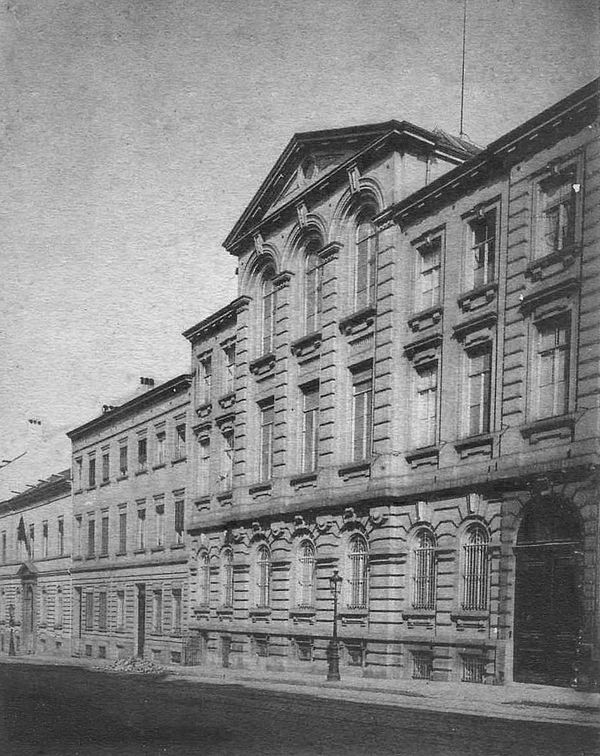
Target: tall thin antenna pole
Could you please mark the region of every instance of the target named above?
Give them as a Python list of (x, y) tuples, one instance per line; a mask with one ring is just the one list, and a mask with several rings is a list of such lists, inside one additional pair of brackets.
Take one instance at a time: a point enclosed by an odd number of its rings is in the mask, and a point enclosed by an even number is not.
[(465, 78), (465, 64), (466, 42), (466, 32), (467, 10), (467, 0), (464, 0), (463, 25), (462, 55), (461, 91), (460, 129), (460, 137), (464, 136), (463, 124), (464, 118), (464, 100)]

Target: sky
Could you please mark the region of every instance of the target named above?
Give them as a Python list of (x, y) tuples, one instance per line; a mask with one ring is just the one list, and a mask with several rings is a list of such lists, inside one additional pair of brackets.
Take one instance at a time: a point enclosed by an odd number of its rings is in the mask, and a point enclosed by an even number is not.
[[(189, 370), (189, 345), (180, 333), (236, 297), (235, 261), (220, 245), (294, 132), (398, 119), (459, 132), (463, 0), (131, 0), (7, 0), (0, 10), (0, 423), (0, 459), (10, 459), (26, 447), (29, 417), (39, 418), (56, 452), (56, 470), (68, 466), (69, 445), (64, 433), (134, 390), (141, 375), (160, 381)], [(465, 132), (482, 146), (597, 77), (600, 57), (600, 12), (597, 0), (467, 0)]]

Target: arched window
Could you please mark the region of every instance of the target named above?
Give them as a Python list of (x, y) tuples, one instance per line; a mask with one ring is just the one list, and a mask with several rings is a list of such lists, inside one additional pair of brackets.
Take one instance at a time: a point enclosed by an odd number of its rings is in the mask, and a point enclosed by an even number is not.
[(355, 238), (355, 306), (357, 310), (372, 305), (375, 300), (376, 266), (378, 247), (378, 240), (377, 231), (372, 219), (375, 213), (371, 207), (360, 212), (356, 219)]
[(435, 609), (436, 578), (436, 563), (435, 540), (432, 532), (427, 528), (423, 527), (418, 530), (414, 539), (413, 554), (413, 587), (412, 606), (416, 609)]
[(276, 302), (276, 289), (274, 284), (275, 272), (274, 266), (270, 265), (263, 271), (262, 280), (262, 354), (272, 353), (274, 346), (275, 320)]
[(322, 262), (317, 253), (322, 247), (322, 240), (318, 237), (314, 237), (308, 241), (305, 247), (305, 331), (307, 334), (319, 330), (321, 325), (322, 299)]
[(462, 598), (462, 609), (472, 611), (485, 611), (488, 607), (488, 555), (489, 537), (486, 529), (480, 523), (474, 523), (468, 527), (464, 534), (463, 543)]
[(222, 594), (223, 606), (229, 608), (233, 607), (234, 582), (233, 569), (233, 554), (230, 548), (223, 549), (221, 556), (221, 576)]
[(209, 556), (207, 552), (201, 552), (198, 556), (198, 565), (197, 586), (198, 590), (197, 595), (197, 603), (202, 606), (207, 606), (210, 602), (210, 567)]
[(265, 545), (258, 546), (256, 557), (256, 595), (258, 607), (269, 607), (270, 601), (271, 558), (269, 548)]
[(350, 539), (348, 554), (349, 568), (349, 583), (348, 608), (353, 609), (365, 609), (367, 606), (368, 582), (368, 559), (367, 546), (365, 540), (362, 536), (357, 534)]
[(298, 553), (297, 574), (298, 578), (297, 583), (297, 606), (300, 608), (310, 608), (314, 606), (315, 551), (313, 543), (308, 540), (304, 540), (299, 544)]

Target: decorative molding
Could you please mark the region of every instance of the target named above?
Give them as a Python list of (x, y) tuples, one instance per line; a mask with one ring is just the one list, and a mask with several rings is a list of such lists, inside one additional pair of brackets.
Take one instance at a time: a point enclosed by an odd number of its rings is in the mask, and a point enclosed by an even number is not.
[(574, 274), (552, 283), (548, 282), (544, 284), (543, 282), (534, 288), (534, 290), (524, 295), (519, 306), (525, 315), (540, 306), (548, 302), (556, 303), (560, 298), (567, 298), (580, 287), (580, 281)]
[(308, 213), (306, 204), (303, 200), (296, 205), (296, 209), (299, 227), (303, 229), (307, 227), (307, 217)]
[(529, 440), (530, 444), (534, 444), (542, 440), (555, 437), (566, 438), (571, 438), (576, 422), (576, 418), (574, 414), (565, 414), (531, 422), (521, 426), (520, 431), (522, 436)]
[(462, 294), (458, 297), (457, 302), (463, 312), (468, 312), (490, 304), (495, 299), (498, 287), (497, 281), (495, 281), (476, 287)]
[(407, 358), (412, 361), (415, 366), (423, 365), (430, 362), (437, 360), (439, 356), (438, 354), (439, 348), (442, 343), (442, 336), (441, 332), (437, 331), (428, 335), (409, 343), (404, 346), (404, 353)]
[(260, 356), (249, 363), (249, 369), (251, 373), (257, 376), (263, 376), (273, 371), (275, 364), (275, 355), (273, 351)]
[(350, 336), (373, 328), (377, 312), (375, 306), (369, 306), (353, 313), (341, 319), (339, 323), (340, 332), (346, 336)]
[(347, 172), (350, 189), (351, 194), (356, 194), (360, 192), (360, 181), (361, 175), (358, 166), (355, 164), (348, 168)]
[(416, 313), (408, 319), (408, 325), (413, 332), (417, 332), (438, 325), (442, 318), (443, 312), (443, 307), (439, 304), (437, 305), (426, 309)]
[(319, 353), (322, 342), (322, 332), (319, 330), (306, 335), (292, 342), (290, 346), (291, 353), (300, 359), (317, 357)]
[(328, 244), (316, 253), (324, 264), (334, 260), (339, 256), (339, 253), (343, 247), (343, 244), (337, 241), (333, 241)]

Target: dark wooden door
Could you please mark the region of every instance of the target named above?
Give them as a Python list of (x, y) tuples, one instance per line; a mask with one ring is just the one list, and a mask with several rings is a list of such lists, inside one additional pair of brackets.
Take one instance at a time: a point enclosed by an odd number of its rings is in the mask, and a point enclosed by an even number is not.
[(145, 584), (139, 584), (137, 588), (137, 656), (143, 659), (144, 653), (146, 621), (146, 599)]
[(581, 621), (581, 608), (578, 567), (574, 544), (540, 544), (517, 547), (515, 599), (514, 662), (514, 680), (520, 682), (568, 686), (573, 679), (577, 648), (577, 639)]

